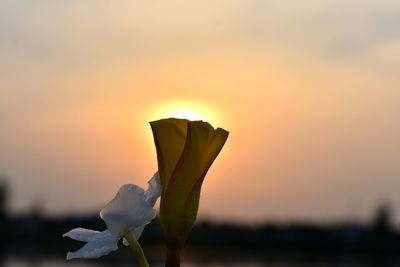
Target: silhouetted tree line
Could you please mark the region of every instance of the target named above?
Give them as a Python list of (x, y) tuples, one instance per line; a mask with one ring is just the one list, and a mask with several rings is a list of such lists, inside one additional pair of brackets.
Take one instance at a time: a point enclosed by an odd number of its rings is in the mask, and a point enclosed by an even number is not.
[[(345, 252), (386, 252), (390, 253), (400, 251), (400, 233), (393, 228), (392, 223), (393, 214), (389, 205), (383, 205), (378, 208), (369, 226), (354, 223), (323, 225), (296, 223), (284, 225), (268, 223), (257, 226), (250, 226), (228, 223), (199, 222), (194, 228), (187, 241), (188, 245), (206, 247), (216, 247), (269, 249), (267, 251), (303, 251), (322, 252), (326, 251)], [(62, 218), (50, 218), (43, 215), (39, 216), (34, 212), (27, 215), (9, 216), (7, 212), (7, 207), (9, 191), (7, 183), (3, 181), (0, 185), (0, 247), (41, 246), (52, 248), (56, 250), (62, 247), (63, 251), (80, 247), (82, 244), (60, 237), (66, 232), (75, 227), (82, 227), (100, 230), (105, 229), (105, 224), (97, 214), (86, 216), (69, 216)], [(141, 243), (149, 245), (162, 244), (162, 231), (158, 220), (154, 220), (146, 228), (141, 238)]]

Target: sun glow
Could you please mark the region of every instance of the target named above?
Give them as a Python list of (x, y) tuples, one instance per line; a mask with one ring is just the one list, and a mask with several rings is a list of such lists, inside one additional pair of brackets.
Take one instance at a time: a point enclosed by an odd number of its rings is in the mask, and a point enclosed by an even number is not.
[(146, 110), (139, 128), (135, 128), (133, 131), (142, 133), (142, 137), (138, 138), (145, 141), (142, 143), (138, 144), (142, 159), (146, 159), (139, 165), (143, 166), (149, 164), (144, 171), (154, 168), (151, 166), (157, 166), (154, 155), (154, 142), (150, 127), (143, 127), (147, 122), (168, 118), (181, 118), (191, 120), (202, 120), (211, 124), (214, 128), (223, 127), (228, 127), (225, 122), (226, 118), (224, 116), (224, 120), (222, 124), (222, 119), (217, 112), (210, 104), (208, 105), (197, 101), (183, 100), (175, 100), (169, 101), (163, 100), (163, 102), (154, 103), (151, 110)]
[(190, 120), (202, 120), (202, 116), (203, 117), (200, 113), (195, 111), (188, 108), (178, 108), (180, 109), (172, 110), (170, 111), (172, 112), (166, 113), (167, 118), (168, 117), (183, 118)]
[(192, 120), (200, 120), (207, 121), (215, 127), (219, 126), (220, 122), (219, 118), (211, 108), (205, 105), (195, 102), (188, 102), (174, 102), (162, 105), (152, 114), (152, 119), (155, 120), (165, 118), (178, 118)]

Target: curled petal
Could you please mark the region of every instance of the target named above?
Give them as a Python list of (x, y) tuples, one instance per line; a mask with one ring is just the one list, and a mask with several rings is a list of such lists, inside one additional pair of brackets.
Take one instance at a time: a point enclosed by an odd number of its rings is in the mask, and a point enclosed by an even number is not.
[(162, 185), (162, 192), (160, 206), (160, 221), (163, 228), (166, 242), (176, 247), (182, 246), (187, 236), (194, 225), (197, 215), (200, 197), (201, 187), (206, 174), (227, 140), (229, 134), (226, 130), (219, 128), (215, 129), (209, 123), (201, 121), (191, 121), (171, 118), (150, 122), (152, 128), (157, 154), (158, 166), (160, 178)]
[(89, 229), (81, 228), (75, 228), (66, 233), (61, 236), (64, 237), (68, 237), (75, 240), (84, 242), (88, 242), (100, 236), (101, 235), (108, 235), (110, 234), (108, 230), (101, 232)]
[(150, 222), (156, 215), (155, 210), (146, 202), (143, 189), (135, 185), (126, 184), (122, 186), (113, 200), (108, 203), (105, 208), (101, 210), (100, 215), (105, 222), (109, 230), (114, 236), (121, 237), (127, 231), (131, 231)]
[(148, 203), (150, 206), (154, 206), (158, 198), (159, 197), (160, 197), (162, 189), (158, 172), (156, 173), (155, 173), (153, 177), (149, 180), (148, 184), (148, 189), (144, 192), (145, 199)]
[[(82, 247), (78, 250), (74, 252), (69, 252), (67, 255), (67, 260), (78, 258), (98, 258), (118, 249), (118, 244), (117, 246), (118, 239), (114, 236), (108, 231), (104, 231), (96, 234), (90, 234), (89, 241)], [(75, 237), (82, 239), (88, 238), (83, 235), (78, 235), (70, 234), (66, 233), (65, 236), (71, 237), (75, 240)]]
[(169, 180), (180, 157), (184, 148), (186, 140), (188, 120), (184, 119), (164, 119), (161, 120), (150, 122), (154, 138), (154, 140), (157, 152), (158, 169), (161, 182), (163, 189), (161, 190), (165, 191), (168, 185)]

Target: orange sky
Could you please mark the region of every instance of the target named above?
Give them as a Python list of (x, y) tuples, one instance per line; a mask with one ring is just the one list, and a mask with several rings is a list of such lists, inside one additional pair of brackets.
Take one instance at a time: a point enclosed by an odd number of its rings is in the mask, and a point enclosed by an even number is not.
[(174, 106), (203, 110), (204, 119), (231, 132), (228, 142), (207, 176), (203, 187), (200, 215), (218, 219), (235, 219), (249, 221), (266, 219), (299, 219), (338, 220), (352, 217), (366, 219), (381, 201), (390, 201), (399, 212), (400, 195), (397, 189), (400, 185), (399, 99), (400, 36), (399, 17), (400, 4), (389, 1), (303, 1), (301, 5), (286, 1), (191, 1), (180, 1), (148, 3), (93, 1), (25, 1), (27, 5), (19, 5), (11, 0), (0, 2), (0, 171), (11, 178), (13, 211), (26, 211), (34, 201), (41, 200), (48, 213), (85, 212), (97, 209), (106, 203), (123, 183), (134, 183), (144, 186), (156, 169), (155, 151), (148, 122), (173, 111)]

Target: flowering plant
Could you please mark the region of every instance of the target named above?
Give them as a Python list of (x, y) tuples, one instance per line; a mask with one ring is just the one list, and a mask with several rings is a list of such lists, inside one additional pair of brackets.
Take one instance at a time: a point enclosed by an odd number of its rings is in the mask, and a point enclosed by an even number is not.
[(196, 220), (199, 205), (201, 186), (208, 170), (227, 140), (228, 132), (220, 128), (214, 129), (209, 123), (201, 121), (192, 121), (171, 118), (150, 122), (157, 153), (158, 171), (149, 182), (149, 186), (146, 191), (136, 185), (128, 184), (121, 187), (115, 197), (100, 211), (100, 216), (105, 222), (108, 229), (102, 232), (80, 228), (73, 229), (62, 236), (87, 243), (77, 251), (67, 253), (67, 259), (82, 258), (97, 258), (118, 249), (118, 241), (122, 238), (125, 245), (129, 245), (138, 258), (140, 266), (145, 267), (149, 266), (142, 250), (137, 240), (143, 232), (144, 228), (156, 215), (154, 207), (157, 200), (161, 195), (160, 208), (160, 220), (163, 231), (167, 249), (166, 262), (166, 267), (180, 267), (180, 252)]
[(226, 142), (229, 133), (225, 130), (220, 128), (214, 129), (209, 123), (201, 121), (190, 121), (183, 119), (177, 119), (172, 118), (150, 122), (152, 129), (157, 153), (158, 167), (162, 189), (160, 207), (160, 219), (164, 234), (167, 250), (167, 267), (175, 267), (180, 265), (180, 253), (185, 241), (195, 222), (197, 215), (199, 203), (201, 187), (206, 174), (211, 165)]

